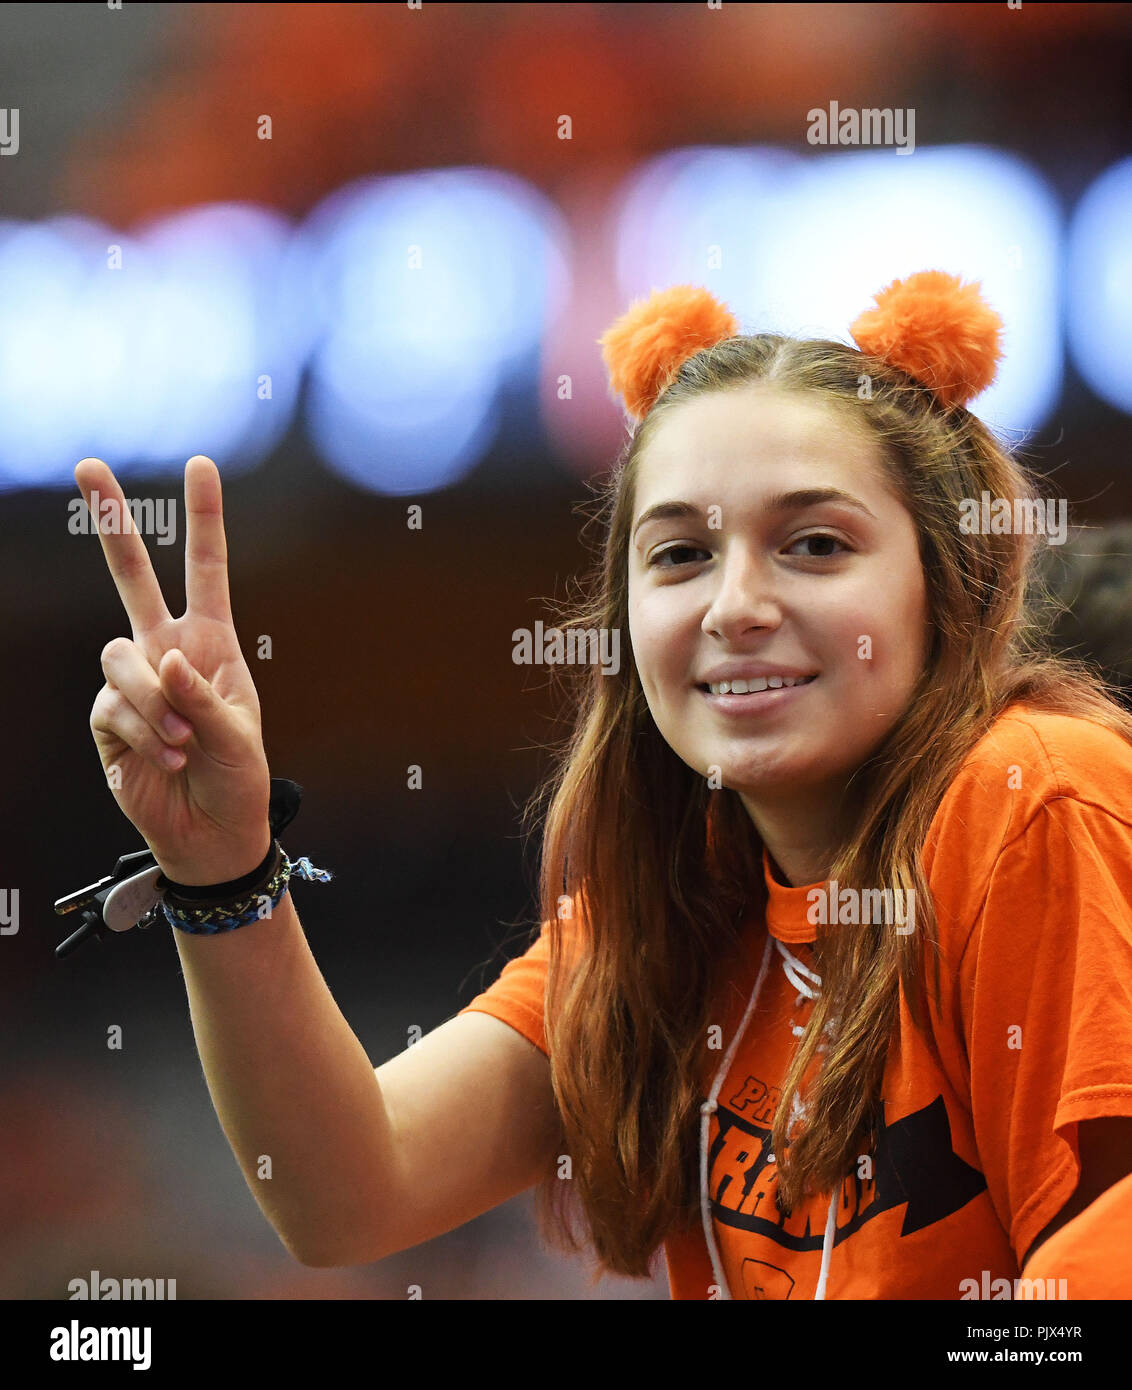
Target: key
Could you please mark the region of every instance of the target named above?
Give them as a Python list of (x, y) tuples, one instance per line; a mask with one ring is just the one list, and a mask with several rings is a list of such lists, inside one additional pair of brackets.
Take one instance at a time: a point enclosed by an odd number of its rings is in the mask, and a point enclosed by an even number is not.
[[(97, 882), (58, 899), (53, 908), (58, 915), (67, 915), (79, 911), (82, 924), (55, 949), (56, 958), (64, 958), (93, 936), (99, 940), (108, 929), (119, 932), (128, 930), (136, 925), (149, 926), (153, 907), (160, 898), (153, 886), (160, 872), (149, 850), (141, 850), (119, 858), (112, 873)], [(109, 919), (104, 915), (112, 897), (116, 900)]]
[(82, 908), (99, 908), (114, 885), (122, 882), (154, 864), (153, 854), (148, 850), (141, 850), (120, 857), (112, 873), (95, 883), (57, 900), (54, 905), (55, 913), (65, 915)]

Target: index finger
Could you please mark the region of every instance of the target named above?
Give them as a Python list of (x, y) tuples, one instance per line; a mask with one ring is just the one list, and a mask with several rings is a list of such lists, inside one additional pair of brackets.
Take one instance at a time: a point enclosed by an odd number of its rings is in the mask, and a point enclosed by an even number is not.
[[(134, 524), (120, 485), (104, 461), (91, 457), (80, 461), (74, 471), (74, 475), (93, 518), (108, 566), (136, 637), (173, 619), (164, 600), (144, 542)], [(114, 506), (107, 508), (107, 500), (112, 500)]]

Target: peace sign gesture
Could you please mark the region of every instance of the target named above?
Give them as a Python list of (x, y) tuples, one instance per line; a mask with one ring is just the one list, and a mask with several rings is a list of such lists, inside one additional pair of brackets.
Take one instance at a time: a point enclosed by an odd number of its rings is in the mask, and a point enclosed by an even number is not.
[[(187, 611), (175, 620), (166, 606), (145, 545), (133, 522), (119, 483), (105, 463), (92, 457), (79, 462), (74, 475), (89, 509), (92, 491), (99, 494), (93, 514), (105, 558), (131, 624), (132, 638), (114, 637), (103, 650), (100, 663), (107, 682), (95, 698), (89, 722), (108, 783), (121, 810), (140, 832), (167, 878), (187, 884), (219, 883), (250, 873), (265, 857), (272, 841), (268, 819), (270, 773), (262, 742), (259, 699), (234, 628), (230, 604), (220, 474), (212, 460), (197, 454), (185, 465)], [(109, 498), (117, 518), (107, 524)]]

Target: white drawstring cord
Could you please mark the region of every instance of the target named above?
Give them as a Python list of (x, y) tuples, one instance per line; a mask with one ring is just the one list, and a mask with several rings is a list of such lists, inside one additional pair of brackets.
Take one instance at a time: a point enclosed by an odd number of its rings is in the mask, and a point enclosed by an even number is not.
[(815, 1301), (825, 1299), (825, 1292), (828, 1276), (836, 1226), (836, 1203), (839, 1189), (835, 1189), (831, 1194), (823, 1243), (822, 1260), (818, 1282), (814, 1297)]
[[(727, 1075), (758, 999), (770, 964), (772, 941), (783, 958), (783, 969), (789, 981), (799, 992), (798, 1003), (804, 997), (817, 998), (817, 991), (808, 987), (807, 980), (820, 988), (821, 978), (768, 932), (767, 942), (758, 976), (744, 1015), (714, 1079), (708, 1100), (701, 1105), (700, 1174), (702, 1222), (715, 1282), (724, 1301), (732, 1299), (715, 1238), (708, 1188), (708, 1157), (711, 1115), (718, 1110), (718, 1094)], [(823, 1242), (822, 1259), (814, 1300), (824, 1300), (836, 1226), (836, 1204), (838, 1193), (837, 1188), (831, 1194)], [(795, 1036), (800, 1036), (804, 1029), (796, 1024), (791, 1029)], [(802, 1110), (795, 1092), (795, 1115)], [(823, 1043), (819, 1050), (826, 1050)]]
[(769, 934), (758, 977), (744, 1015), (714, 1080), (708, 1099), (701, 1107), (701, 1211), (705, 1235), (716, 1283), (724, 1300), (733, 1299), (723, 1271), (715, 1239), (708, 1192), (708, 1145), (711, 1115), (717, 1110), (717, 1097), (754, 1009), (770, 964), (772, 939)]

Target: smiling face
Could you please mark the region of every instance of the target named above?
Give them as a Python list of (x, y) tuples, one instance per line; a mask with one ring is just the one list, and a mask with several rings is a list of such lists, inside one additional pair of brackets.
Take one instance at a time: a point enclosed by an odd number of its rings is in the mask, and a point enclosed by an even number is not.
[[(806, 396), (759, 384), (715, 393), (670, 408), (640, 458), (628, 559), (629, 628), (633, 654), (650, 711), (662, 736), (684, 762), (706, 777), (719, 766), (723, 786), (737, 789), (773, 858), (803, 874), (818, 863), (839, 824), (838, 803), (848, 777), (878, 745), (906, 708), (927, 654), (929, 637), (927, 598), (913, 518), (885, 480), (875, 443), (842, 414)], [(713, 695), (707, 683), (768, 669), (815, 679), (800, 687)], [(646, 516), (660, 503), (679, 503), (685, 514)], [(844, 493), (842, 498), (805, 497), (820, 490)]]

